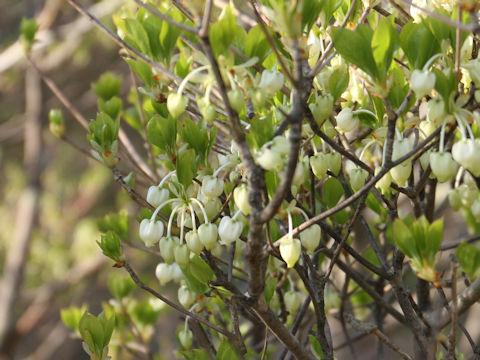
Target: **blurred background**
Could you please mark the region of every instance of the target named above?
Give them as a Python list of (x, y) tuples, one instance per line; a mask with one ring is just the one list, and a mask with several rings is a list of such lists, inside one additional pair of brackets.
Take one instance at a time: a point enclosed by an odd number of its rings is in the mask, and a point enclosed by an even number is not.
[[(90, 87), (106, 69), (125, 76), (123, 95), (128, 91), (129, 72), (125, 63), (118, 55), (118, 47), (75, 10), (63, 0), (2, 0), (0, 4), (0, 250), (0, 359), (89, 359), (81, 348), (81, 341), (71, 337), (71, 331), (60, 321), (60, 308), (88, 304), (91, 312), (97, 314), (102, 310), (101, 303), (112, 298), (106, 285), (112, 262), (102, 255), (96, 243), (100, 237), (95, 220), (116, 209), (134, 205), (113, 181), (113, 176), (107, 168), (91, 160), (70, 145), (54, 137), (48, 130), (48, 113), (51, 108), (63, 109), (69, 139), (87, 150), (86, 133), (45, 85), (26, 59), (18, 40), (21, 17), (36, 17), (40, 27), (32, 57), (39, 68), (50, 77), (87, 119), (96, 117), (96, 97)], [(110, 15), (124, 2), (119, 0), (89, 1), (85, 0), (81, 4), (111, 27)], [(172, 345), (166, 343), (166, 355)], [(171, 333), (169, 327), (164, 325), (164, 331)]]

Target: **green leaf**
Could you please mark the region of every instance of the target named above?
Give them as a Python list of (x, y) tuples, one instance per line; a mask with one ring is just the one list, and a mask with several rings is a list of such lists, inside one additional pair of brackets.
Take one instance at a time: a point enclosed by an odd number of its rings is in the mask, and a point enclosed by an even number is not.
[(100, 231), (104, 233), (109, 232), (107, 231), (112, 231), (118, 234), (122, 239), (126, 239), (128, 237), (129, 227), (129, 216), (126, 211), (122, 211), (118, 213), (108, 214), (102, 219), (97, 220), (97, 225)]
[(328, 86), (329, 90), (335, 101), (340, 97), (343, 92), (347, 89), (349, 81), (349, 71), (344, 71), (340, 69), (335, 69), (329, 78), (328, 82)]
[(35, 35), (37, 31), (39, 26), (35, 19), (22, 18), (20, 25), (20, 41), (22, 45), (25, 52), (29, 51), (35, 41)]
[(430, 255), (433, 259), (438, 251), (439, 248), (441, 244), (443, 237), (443, 219), (439, 219), (428, 226), (428, 247)]
[(97, 355), (103, 351), (103, 347), (104, 331), (103, 327), (98, 319), (90, 313), (86, 312), (80, 320), (79, 325), (79, 331), (82, 338), (87, 344), (93, 352), (94, 351)]
[(122, 109), (122, 104), (123, 106), (122, 100), (116, 96), (113, 97), (106, 101), (100, 98), (98, 101), (98, 107), (100, 111), (105, 113), (111, 117), (113, 119), (117, 119), (119, 116)]
[(150, 143), (156, 146), (166, 153), (171, 156), (175, 153), (176, 141), (176, 121), (172, 117), (164, 118), (158, 115), (154, 115), (150, 120), (147, 125), (147, 137)]
[(66, 308), (61, 309), (60, 315), (61, 315), (62, 322), (70, 329), (74, 331), (79, 331), (79, 324), (80, 320), (85, 312), (87, 311), (87, 307), (86, 305), (82, 305), (82, 307), (73, 306)]
[(374, 80), (378, 79), (378, 70), (372, 53), (371, 42), (373, 34), (373, 31), (365, 25), (361, 24), (355, 31), (349, 30), (339, 27), (333, 28), (332, 33), (332, 37), (336, 51), (348, 61), (354, 64), (371, 76)]
[(321, 345), (320, 344), (316, 337), (313, 335), (309, 334), (308, 337), (313, 350), (315, 353), (319, 358), (323, 358), (324, 356)]
[(237, 28), (235, 12), (232, 4), (224, 8), (220, 17), (219, 21), (215, 23), (210, 26), (209, 35), (210, 42), (216, 56), (221, 54), (225, 54), (234, 39)]
[(450, 102), (450, 98), (455, 91), (456, 93), (457, 87), (457, 79), (455, 73), (452, 71), (450, 71), (446, 74), (442, 71), (438, 69), (434, 69), (433, 72), (435, 73), (436, 79), (435, 84), (435, 88), (442, 97), (444, 101), (446, 110), (450, 111), (451, 106)]
[(398, 47), (399, 43), (399, 39), (393, 24), (393, 17), (389, 18), (384, 17), (380, 20), (371, 40), (371, 47), (373, 51), (373, 57), (377, 65), (380, 80), (384, 81), (392, 61), (394, 52)]
[(235, 351), (231, 346), (227, 340), (223, 340), (218, 349), (217, 354), (215, 358), (217, 360), (238, 360), (240, 359), (238, 355)]
[(208, 354), (202, 349), (195, 349), (191, 351), (182, 351), (181, 353), (185, 358), (187, 360), (210, 360), (210, 358)]
[(129, 44), (141, 52), (149, 57), (153, 57), (153, 55), (150, 46), (148, 33), (142, 25), (138, 20), (129, 18), (125, 18), (124, 20), (127, 31), (124, 40)]
[(133, 281), (130, 277), (124, 277), (114, 274), (109, 277), (108, 282), (108, 287), (113, 296), (118, 300), (120, 300), (127, 296), (132, 292), (135, 287), (135, 283)]
[(250, 132), (246, 135), (250, 145), (255, 147), (258, 149), (267, 142), (271, 140), (273, 137), (275, 129), (274, 119), (271, 113), (262, 118), (254, 117), (250, 123), (251, 125)]
[(383, 119), (386, 112), (385, 108), (384, 101), (381, 97), (371, 93), (372, 92), (368, 91), (369, 98), (374, 108), (375, 112), (377, 116), (377, 124), (375, 125), (381, 126), (383, 123)]
[(123, 80), (121, 76), (117, 76), (113, 73), (108, 71), (101, 75), (97, 82), (92, 84), (92, 88), (94, 91), (102, 100), (107, 101), (113, 97), (119, 94), (120, 87)]
[(132, 318), (135, 323), (139, 323), (143, 325), (154, 325), (157, 321), (160, 311), (156, 309), (152, 306), (148, 300), (143, 301), (136, 301), (132, 303), (128, 308), (128, 312)]
[(330, 177), (323, 186), (323, 194), (324, 200), (326, 204), (329, 208), (335, 206), (344, 194), (344, 190), (342, 185), (340, 181), (334, 177)]
[(107, 233), (101, 236), (101, 241), (97, 241), (97, 243), (101, 249), (104, 255), (108, 257), (117, 262), (122, 262), (125, 260), (122, 249), (119, 236), (112, 231), (108, 231)]
[(138, 77), (149, 87), (153, 86), (155, 82), (153, 76), (152, 70), (150, 66), (144, 62), (140, 60), (125, 59), (125, 60)]
[(206, 262), (198, 256), (194, 256), (190, 261), (188, 266), (189, 266), (190, 271), (195, 278), (201, 282), (206, 284), (210, 281), (214, 280), (215, 278), (214, 272)]
[(265, 288), (264, 294), (264, 298), (266, 303), (269, 304), (273, 296), (276, 289), (277, 282), (277, 278), (271, 278), (271, 279), (267, 281)]
[[(168, 22), (164, 21), (161, 26), (159, 37), (160, 42), (164, 59), (167, 61), (170, 57), (176, 45), (176, 42), (179, 36), (181, 31), (176, 27), (167, 23)], [(176, 8), (172, 8), (172, 9), (168, 14), (169, 17), (178, 22), (182, 22), (183, 18), (182, 14)]]
[(479, 276), (480, 272), (480, 250), (475, 245), (463, 242), (458, 247), (456, 251), (456, 256), (462, 268), (469, 277), (474, 280)]
[(416, 247), (415, 240), (408, 226), (405, 225), (403, 221), (399, 219), (395, 219), (393, 226), (393, 238), (395, 243), (400, 250), (407, 256), (411, 258), (417, 256), (417, 252)]
[(423, 67), (430, 58), (441, 51), (440, 45), (436, 38), (424, 22), (417, 24), (409, 21), (403, 28), (400, 37), (401, 47), (407, 56), (411, 68), (418, 69), (422, 69)]
[(201, 125), (194, 122), (191, 119), (187, 118), (185, 120), (185, 124), (182, 130), (182, 138), (194, 149), (196, 153), (200, 155), (203, 160), (207, 151), (209, 143), (208, 133), (206, 127)]
[(177, 177), (179, 181), (186, 189), (191, 184), (193, 179), (196, 175), (198, 162), (197, 161), (195, 151), (192, 149), (187, 149), (178, 154), (176, 161)]
[(246, 56), (250, 58), (258, 57), (260, 65), (262, 63), (268, 54), (272, 50), (259, 24), (250, 29), (248, 33), (246, 38), (244, 51)]
[(190, 266), (185, 266), (187, 267), (182, 267), (181, 269), (185, 277), (188, 287), (196, 293), (198, 294), (202, 294), (208, 291), (209, 287), (204, 283), (200, 281), (194, 276), (193, 275), (190, 269)]
[[(405, 99), (407, 94), (408, 94), (409, 86), (406, 82), (405, 77), (401, 69), (395, 67), (392, 71), (391, 80), (393, 80), (388, 94), (388, 98), (392, 105), (394, 109), (398, 109), (401, 105)], [(405, 111), (406, 111), (411, 108), (407, 106)], [(414, 97), (412, 96), (413, 101), (415, 101)]]
[(324, 0), (303, 0), (302, 3), (301, 16), (302, 14), (302, 28), (308, 33), (315, 22), (316, 22), (325, 2)]

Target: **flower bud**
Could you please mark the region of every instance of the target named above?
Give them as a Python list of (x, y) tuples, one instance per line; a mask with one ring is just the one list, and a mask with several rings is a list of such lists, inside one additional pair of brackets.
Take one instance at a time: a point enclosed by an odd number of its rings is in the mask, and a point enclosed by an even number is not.
[(406, 181), (407, 181), (411, 174), (412, 170), (412, 165), (411, 161), (408, 161), (403, 163), (396, 166), (390, 170), (390, 173), (394, 182), (398, 185), (401, 186), (405, 186)]
[(243, 94), (241, 90), (239, 89), (236, 89), (228, 91), (228, 97), (231, 105), (234, 110), (238, 113), (240, 113), (243, 109), (245, 105), (245, 102)]
[(309, 107), (315, 120), (320, 125), (324, 120), (329, 118), (333, 110), (334, 100), (332, 94), (321, 95), (316, 97), (315, 102), (309, 104)]
[(159, 246), (161, 255), (166, 263), (170, 264), (175, 260), (175, 256), (174, 251), (178, 243), (178, 238), (175, 238), (171, 236), (166, 236), (168, 237), (161, 237)]
[(202, 224), (198, 229), (198, 235), (200, 239), (200, 241), (204, 246), (207, 250), (209, 250), (213, 249), (216, 244), (217, 237), (218, 233), (216, 225), (211, 223), (205, 223), (207, 224)]
[(269, 97), (273, 96), (274, 94), (282, 88), (284, 80), (284, 76), (280, 73), (275, 71), (265, 70), (262, 73), (260, 82), (259, 86), (266, 94)]
[(178, 300), (181, 305), (185, 308), (190, 308), (193, 304), (196, 298), (196, 296), (194, 292), (189, 289), (186, 285), (183, 285), (179, 287), (177, 294)]
[(184, 267), (188, 264), (190, 259), (190, 255), (189, 250), (186, 244), (180, 244), (175, 247), (174, 251), (174, 255), (175, 261), (180, 267)]
[(256, 159), (259, 165), (263, 168), (268, 171), (273, 171), (278, 170), (283, 167), (284, 163), (283, 159), (280, 153), (277, 152), (272, 149), (265, 143), (260, 150)]
[(454, 144), (452, 148), (452, 155), (454, 160), (456, 161), (466, 169), (470, 171), (475, 176), (480, 176), (480, 146), (475, 140), (471, 139), (462, 139)]
[(157, 186), (150, 186), (147, 193), (147, 197), (146, 199), (148, 203), (149, 203), (156, 208), (157, 207), (164, 203), (165, 201), (169, 199), (170, 194), (168, 190), (164, 188), (161, 189)]
[(462, 202), (461, 195), (459, 189), (453, 188), (455, 189), (451, 189), (448, 195), (448, 199), (451, 207), (454, 211), (458, 211), (461, 207), (462, 206)]
[(234, 201), (236, 206), (241, 210), (244, 215), (248, 215), (250, 212), (250, 206), (248, 200), (248, 188), (246, 184), (241, 184), (241, 185), (236, 188), (235, 187), (233, 198), (234, 196)]
[(437, 178), (440, 183), (443, 183), (453, 179), (458, 171), (458, 164), (453, 160), (452, 155), (448, 152), (436, 152), (430, 154), (430, 165), (432, 172)]
[(478, 56), (477, 58), (469, 61), (465, 64), (462, 66), (467, 69), (471, 78), (477, 87), (479, 87), (480, 85), (480, 59)]
[(281, 243), (279, 248), (282, 259), (286, 262), (288, 268), (292, 268), (298, 260), (300, 256), (301, 248), (301, 244), (300, 240), (293, 238), (285, 238)]
[(271, 143), (271, 149), (276, 152), (277, 152), (282, 156), (286, 156), (289, 154), (291, 145), (290, 146), (290, 141), (284, 136), (277, 136), (275, 137), (274, 137)]
[(430, 93), (434, 87), (436, 78), (434, 73), (428, 71), (424, 71), (416, 69), (413, 72), (411, 76), (410, 82), (412, 90), (416, 93), (417, 98), (420, 98)]
[(49, 112), (49, 129), (51, 133), (61, 139), (63, 139), (65, 135), (66, 128), (65, 127), (63, 115), (62, 111), (58, 109), (51, 109)]
[(412, 141), (408, 138), (404, 138), (402, 139), (398, 139), (394, 141), (392, 155), (392, 161), (395, 161), (399, 159), (410, 152), (413, 148), (413, 146)]
[(216, 198), (222, 194), (223, 192), (224, 185), (224, 181), (221, 179), (215, 176), (211, 175), (206, 175), (202, 180), (202, 185), (201, 189), (202, 193), (205, 197), (209, 199), (212, 198)]
[[(392, 178), (390, 172), (388, 172), (375, 184), (376, 188), (380, 190), (383, 194), (387, 193), (390, 189), (391, 181), (392, 183)], [(375, 172), (375, 177), (381, 171), (381, 167), (376, 167)]]
[(477, 197), (473, 203), (470, 209), (472, 214), (477, 221), (480, 221), (480, 198)]
[(299, 161), (297, 164), (292, 181), (292, 185), (299, 186), (301, 186), (305, 181), (307, 177), (307, 169), (304, 161)]
[(287, 292), (284, 295), (284, 299), (286, 310), (291, 314), (295, 314), (300, 307), (302, 303), (302, 299), (300, 293), (292, 290)]
[(337, 123), (337, 127), (338, 131), (343, 132), (348, 132), (352, 130), (358, 126), (359, 122), (359, 117), (355, 116), (351, 108), (347, 107), (346, 107), (338, 114), (336, 119)]
[(229, 245), (239, 239), (240, 236), (243, 230), (243, 223), (240, 221), (232, 219), (228, 216), (224, 216), (221, 220), (218, 229), (218, 233), (221, 240), (224, 245)]
[(318, 246), (320, 242), (321, 233), (321, 229), (319, 225), (318, 224), (314, 224), (300, 233), (300, 238), (302, 246), (309, 252), (312, 253), (315, 251)]
[(328, 169), (327, 159), (327, 155), (323, 153), (317, 153), (316, 155), (312, 156), (309, 160), (312, 171), (315, 176), (319, 179), (323, 179), (326, 175), (326, 173)]
[(465, 184), (463, 184), (458, 188), (461, 199), (462, 205), (468, 208), (472, 206), (474, 200), (476, 199), (477, 195), (477, 190)]
[(327, 165), (329, 170), (337, 177), (339, 173), (341, 168), (341, 161), (342, 159), (340, 154), (332, 151), (328, 154), (326, 154)]
[(352, 188), (352, 190), (356, 192), (357, 191), (361, 189), (365, 184), (365, 181), (368, 176), (368, 172), (364, 169), (357, 167), (350, 172), (350, 184)]
[(181, 345), (183, 349), (189, 350), (191, 348), (193, 341), (193, 334), (191, 330), (187, 329), (183, 329), (178, 333), (178, 337), (180, 344)]
[(200, 240), (197, 230), (192, 230), (185, 234), (185, 239), (188, 247), (194, 254), (199, 255), (203, 249), (205, 247), (204, 246)]
[(164, 227), (163, 223), (160, 221), (150, 221), (150, 219), (143, 219), (140, 224), (139, 234), (140, 238), (145, 244), (148, 248), (152, 246), (160, 240), (163, 235)]
[(440, 125), (443, 120), (445, 116), (445, 105), (443, 100), (441, 96), (437, 96), (428, 101), (427, 106), (427, 120), (433, 122), (436, 126)]
[(185, 96), (181, 94), (177, 93), (172, 93), (168, 95), (167, 100), (167, 108), (170, 113), (172, 117), (176, 118), (182, 114), (185, 110), (188, 104), (188, 98)]
[(216, 111), (214, 106), (207, 100), (209, 99), (204, 99), (202, 100), (197, 100), (197, 102), (200, 112), (202, 116), (208, 124), (212, 124), (215, 119), (216, 115)]
[(173, 279), (173, 273), (172, 270), (174, 269), (167, 264), (165, 263), (159, 263), (156, 268), (155, 273), (155, 275), (159, 281), (161, 286), (165, 285)]
[(337, 135), (337, 133), (334, 127), (330, 121), (331, 120), (326, 120), (323, 126), (322, 127), (322, 131), (331, 139)]

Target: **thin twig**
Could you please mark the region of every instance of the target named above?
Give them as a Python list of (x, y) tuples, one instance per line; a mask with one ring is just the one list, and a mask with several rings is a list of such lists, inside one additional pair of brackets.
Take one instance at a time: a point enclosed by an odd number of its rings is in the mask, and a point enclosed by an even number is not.
[(214, 324), (213, 324), (192, 312), (173, 302), (148, 286), (139, 279), (139, 278), (128, 262), (125, 262), (123, 266), (127, 271), (133, 280), (139, 287), (148, 292), (165, 303), (179, 312), (198, 321), (202, 323), (213, 330), (214, 330), (230, 339), (235, 335), (222, 328)]

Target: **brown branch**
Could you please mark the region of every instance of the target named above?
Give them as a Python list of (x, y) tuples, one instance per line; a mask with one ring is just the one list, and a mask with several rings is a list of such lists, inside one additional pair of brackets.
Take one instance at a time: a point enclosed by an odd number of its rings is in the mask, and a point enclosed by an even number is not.
[(192, 318), (212, 329), (225, 336), (229, 339), (232, 339), (234, 335), (226, 330), (214, 324), (213, 324), (192, 312), (173, 302), (148, 286), (139, 279), (139, 278), (128, 262), (124, 262), (124, 267), (127, 271), (132, 279), (139, 287), (148, 292), (157, 298), (164, 302), (171, 307), (184, 315)]

